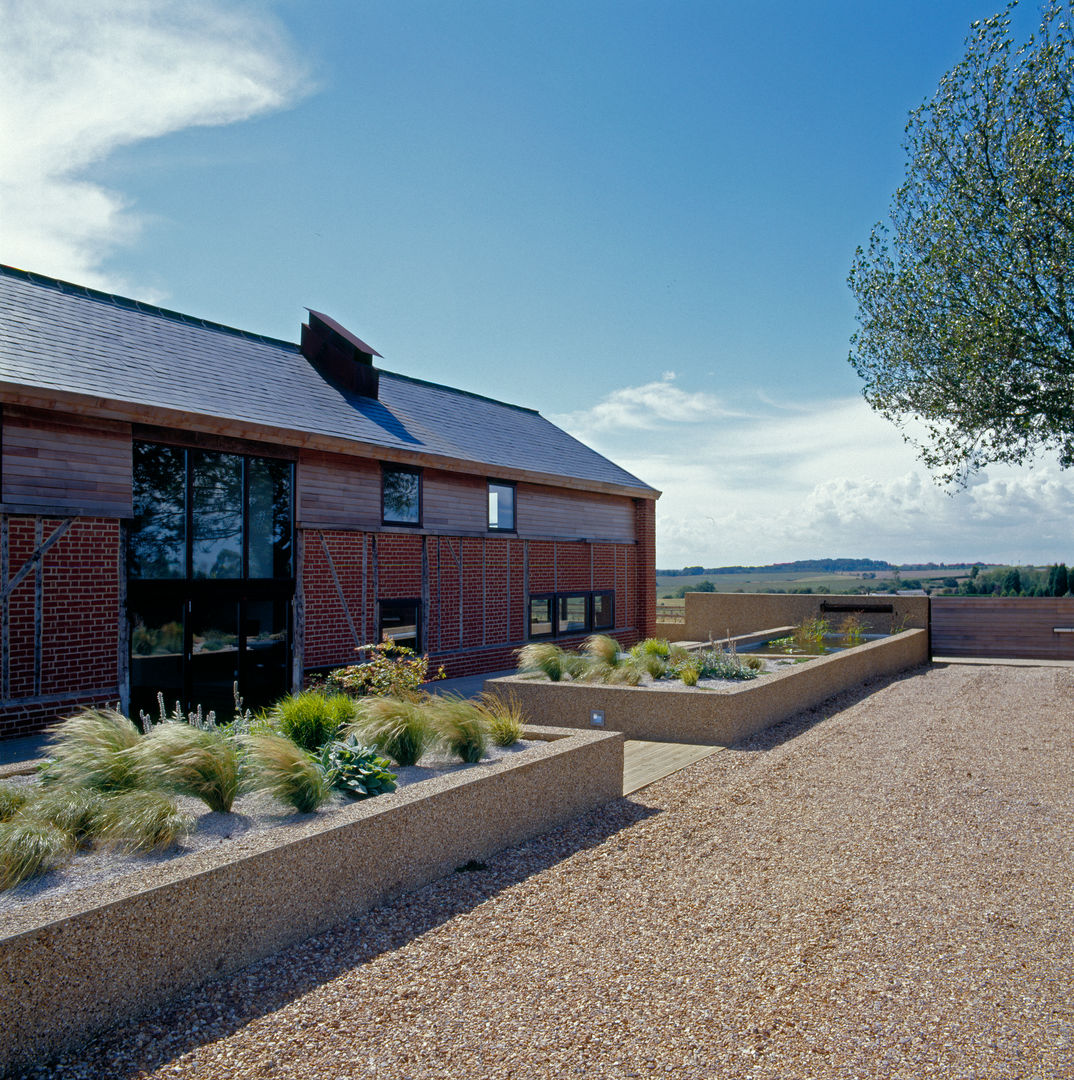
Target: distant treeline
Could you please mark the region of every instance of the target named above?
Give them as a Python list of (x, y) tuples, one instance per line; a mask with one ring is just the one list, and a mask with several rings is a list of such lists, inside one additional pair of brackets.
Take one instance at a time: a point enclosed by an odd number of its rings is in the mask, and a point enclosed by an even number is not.
[[(890, 571), (896, 568), (890, 562), (868, 559), (835, 558), (831, 559), (803, 560), (759, 566), (730, 566), (711, 568), (696, 566), (685, 567), (680, 570), (670, 569), (659, 569), (655, 572), (660, 576), (697, 576), (705, 574), (717, 575), (786, 572), (845, 572)], [(956, 564), (962, 566), (970, 564)]]

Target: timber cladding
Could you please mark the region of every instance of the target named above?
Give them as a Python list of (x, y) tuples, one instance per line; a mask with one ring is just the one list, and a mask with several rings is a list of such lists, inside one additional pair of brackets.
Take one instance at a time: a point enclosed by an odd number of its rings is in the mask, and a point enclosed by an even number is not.
[(101, 420), (81, 422), (74, 418), (60, 418), (28, 409), (7, 405), (3, 411), (2, 496), (3, 505), (33, 512), (52, 512), (59, 510), (77, 515), (129, 518), (132, 514), (132, 458), (130, 425)]
[(932, 652), (934, 656), (1074, 660), (1074, 631), (1074, 619), (1074, 596), (1059, 597), (934, 597), (931, 603)]

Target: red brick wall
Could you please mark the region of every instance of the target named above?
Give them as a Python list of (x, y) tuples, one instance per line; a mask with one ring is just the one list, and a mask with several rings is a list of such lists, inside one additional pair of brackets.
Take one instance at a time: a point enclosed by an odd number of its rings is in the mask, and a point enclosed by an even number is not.
[[(10, 679), (0, 704), (0, 737), (29, 734), (76, 710), (79, 704), (113, 702), (119, 698), (118, 675), (121, 575), (123, 559), (119, 521), (100, 518), (77, 518), (65, 534), (45, 553), (42, 562), (42, 614), (39, 670), (35, 664), (35, 606), (36, 574), (33, 569), (11, 594), (9, 603)], [(14, 576), (35, 550), (35, 517), (13, 516), (9, 517), (9, 577)], [(42, 538), (46, 541), (62, 521), (50, 517), (42, 520)], [(46, 700), (63, 696), (62, 702)]]
[[(452, 676), (514, 667), (516, 649), (525, 642), (527, 631), (526, 593), (615, 589), (616, 636), (627, 646), (637, 640), (638, 593), (636, 545), (571, 541), (528, 541), (504, 537), (462, 537), (308, 530), (304, 535), (301, 585), (304, 605), (304, 666), (308, 669), (352, 662), (355, 646), (324, 551), (322, 537), (329, 550), (358, 636), (370, 641), (375, 633), (374, 599), (421, 599), (422, 544), (426, 544), (428, 567), (427, 639), (422, 643), (435, 668), (442, 662)], [(363, 544), (365, 549), (365, 621), (363, 629)], [(565, 646), (579, 644), (586, 635), (560, 639)], [(376, 546), (376, 588), (373, 579), (373, 542)], [(524, 578), (528, 560), (529, 589)]]
[(636, 585), (634, 590), (637, 606), (634, 624), (644, 638), (655, 635), (656, 615), (655, 555), (655, 524), (656, 504), (654, 500), (638, 499), (635, 503), (636, 541), (635, 555), (636, 559)]

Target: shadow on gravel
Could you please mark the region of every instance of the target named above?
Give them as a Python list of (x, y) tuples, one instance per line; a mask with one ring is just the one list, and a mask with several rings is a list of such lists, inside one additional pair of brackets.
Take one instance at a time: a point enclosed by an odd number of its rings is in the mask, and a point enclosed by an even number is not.
[(135, 1020), (126, 1031), (102, 1035), (90, 1045), (13, 1076), (28, 1078), (92, 1077), (131, 1080), (224, 1037), (357, 966), (396, 949), (517, 884), (583, 850), (596, 847), (614, 835), (661, 811), (621, 798), (550, 832), (479, 862), (466, 863), (451, 874), (226, 977), (208, 983)]
[(929, 670), (930, 665), (923, 665), (916, 668), (872, 680), (840, 693), (812, 708), (797, 714), (782, 722), (727, 748), (734, 751), (755, 752), (769, 751), (799, 736), (833, 715), (848, 708), (889, 687), (920, 676)]

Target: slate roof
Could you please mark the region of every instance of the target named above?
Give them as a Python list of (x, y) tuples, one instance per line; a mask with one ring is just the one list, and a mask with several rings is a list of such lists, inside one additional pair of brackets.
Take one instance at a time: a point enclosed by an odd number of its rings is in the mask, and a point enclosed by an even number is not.
[(248, 333), (112, 295), (0, 265), (0, 381), (36, 388), (68, 392), (311, 433), (480, 464), (491, 469), (515, 469), (637, 489), (651, 497), (653, 489), (543, 418), (538, 412), (440, 385), (381, 370), (379, 401), (350, 394), (328, 383), (307, 361), (296, 344)]

